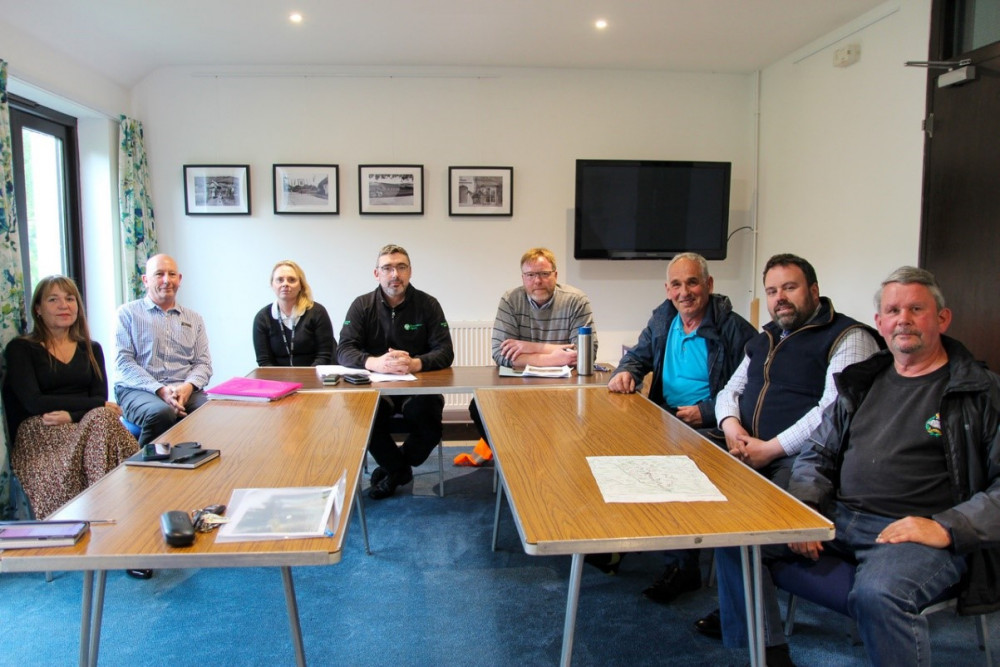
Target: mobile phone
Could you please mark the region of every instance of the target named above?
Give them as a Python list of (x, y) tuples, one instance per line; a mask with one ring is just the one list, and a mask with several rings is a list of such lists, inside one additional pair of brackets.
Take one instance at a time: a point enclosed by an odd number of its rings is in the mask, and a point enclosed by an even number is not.
[(321, 380), (324, 385), (335, 385), (339, 383), (341, 376), (338, 374), (327, 374), (322, 376)]
[(165, 460), (170, 458), (171, 452), (171, 445), (167, 443), (149, 443), (144, 446), (142, 452), (142, 460), (146, 461)]
[(346, 382), (356, 385), (366, 385), (371, 383), (371, 380), (369, 376), (364, 374), (347, 374), (343, 376)]

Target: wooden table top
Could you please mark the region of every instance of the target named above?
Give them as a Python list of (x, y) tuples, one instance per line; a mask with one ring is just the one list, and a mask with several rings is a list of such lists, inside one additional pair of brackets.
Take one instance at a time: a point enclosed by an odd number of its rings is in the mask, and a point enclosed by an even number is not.
[[(615, 394), (601, 388), (566, 388), (510, 390), (478, 389), (475, 394), (503, 479), (525, 550), (530, 554), (571, 554), (766, 544), (833, 539), (833, 524), (640, 395)], [(728, 499), (720, 502), (605, 503), (585, 457), (592, 456), (667, 455), (680, 454), (689, 456)]]
[(314, 367), (258, 367), (248, 374), (249, 378), (297, 382), (302, 383), (302, 392), (317, 391), (339, 391), (363, 388), (374, 389), (386, 394), (417, 394), (472, 393), (475, 389), (485, 387), (508, 388), (607, 385), (612, 373), (595, 371), (591, 376), (580, 376), (574, 371), (570, 378), (500, 377), (497, 366), (483, 366), (469, 367), (457, 366), (439, 370), (416, 373), (417, 381), (380, 382), (360, 387), (342, 381), (334, 386), (323, 385)]
[[(0, 553), (0, 571), (16, 571), (307, 565), (338, 563), (378, 397), (375, 391), (295, 395), (270, 403), (211, 401), (178, 423), (159, 439), (166, 442), (198, 441), (206, 448), (220, 449), (220, 457), (193, 470), (119, 466), (53, 515), (52, 519), (116, 519), (115, 525), (92, 525), (89, 535), (74, 547), (8, 550)], [(165, 545), (160, 528), (160, 515), (169, 510), (189, 511), (218, 503), (228, 503), (234, 488), (331, 486), (346, 472), (345, 505), (334, 537), (275, 541), (215, 543), (215, 533), (199, 533), (192, 547), (174, 549)]]

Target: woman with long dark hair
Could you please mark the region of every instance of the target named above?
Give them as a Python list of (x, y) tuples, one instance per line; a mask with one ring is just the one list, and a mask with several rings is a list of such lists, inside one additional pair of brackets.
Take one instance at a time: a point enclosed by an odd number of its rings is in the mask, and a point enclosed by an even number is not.
[(14, 443), (11, 453), (11, 466), (25, 489), (37, 517), (43, 519), (138, 450), (138, 444), (120, 422), (121, 410), (116, 404), (108, 402), (108, 384), (102, 347), (91, 339), (79, 291), (72, 280), (63, 276), (49, 276), (39, 282), (33, 294), (30, 309), (33, 325), (31, 332), (9, 342), (5, 351), (7, 370), (3, 390), (8, 423)]

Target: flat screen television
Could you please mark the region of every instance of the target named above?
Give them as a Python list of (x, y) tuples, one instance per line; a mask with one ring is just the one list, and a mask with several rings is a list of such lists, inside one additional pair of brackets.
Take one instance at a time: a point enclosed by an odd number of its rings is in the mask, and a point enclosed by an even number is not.
[(669, 258), (683, 252), (698, 252), (707, 259), (726, 259), (731, 171), (731, 162), (719, 162), (579, 159), (576, 164), (575, 225), (574, 257), (578, 259), (652, 259)]

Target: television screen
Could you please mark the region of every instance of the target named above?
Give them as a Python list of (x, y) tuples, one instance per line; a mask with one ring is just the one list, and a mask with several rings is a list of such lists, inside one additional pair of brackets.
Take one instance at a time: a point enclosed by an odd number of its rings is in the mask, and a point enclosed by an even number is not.
[(683, 252), (698, 252), (708, 259), (726, 259), (731, 163), (633, 160), (577, 160), (574, 257), (578, 259), (648, 259), (669, 258)]

